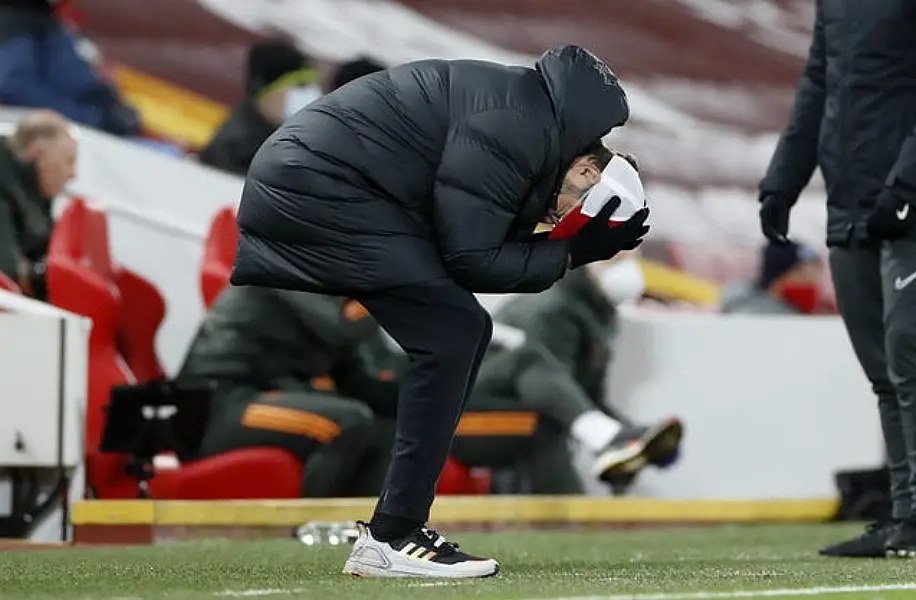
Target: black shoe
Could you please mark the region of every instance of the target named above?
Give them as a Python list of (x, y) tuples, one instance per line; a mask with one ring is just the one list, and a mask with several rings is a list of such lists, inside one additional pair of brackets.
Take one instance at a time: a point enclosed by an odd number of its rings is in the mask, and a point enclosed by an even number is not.
[(898, 522), (890, 522), (876, 522), (868, 525), (865, 532), (856, 538), (822, 548), (819, 552), (821, 556), (855, 558), (883, 558), (886, 554), (886, 545), (900, 526)]
[(899, 524), (887, 539), (885, 545), (885, 555), (889, 558), (916, 558), (916, 522), (909, 520)]
[(611, 442), (606, 449), (599, 453), (595, 461), (595, 475), (601, 481), (614, 485), (633, 477), (647, 465), (668, 465), (677, 454), (683, 434), (683, 424), (677, 419), (671, 418), (650, 426), (628, 428), (621, 431)]

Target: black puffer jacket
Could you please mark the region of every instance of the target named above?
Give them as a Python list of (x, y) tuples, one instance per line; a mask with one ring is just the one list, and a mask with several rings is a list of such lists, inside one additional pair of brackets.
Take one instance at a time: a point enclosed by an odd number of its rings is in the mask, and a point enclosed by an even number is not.
[(916, 31), (916, 3), (912, 0), (818, 0), (813, 40), (789, 124), (782, 136), (767, 173), (760, 186), (762, 193), (777, 193), (794, 201), (810, 179), (816, 166), (820, 166), (826, 182), (828, 197), (828, 245), (845, 245), (864, 236), (864, 218), (884, 185), (895, 186), (903, 198), (916, 205)]
[(555, 241), (530, 242), (531, 232), (553, 203), (566, 166), (592, 142), (628, 120), (628, 102), (615, 76), (604, 64), (582, 48), (568, 46), (548, 51), (533, 69), (475, 61), (430, 60), (407, 64), (359, 79), (322, 98), (287, 121), (259, 150), (249, 171), (239, 212), (240, 244), (232, 280), (234, 284), (269, 286), (350, 295), (397, 286), (451, 279), (476, 292), (528, 292), (544, 290), (565, 273), (568, 244)]

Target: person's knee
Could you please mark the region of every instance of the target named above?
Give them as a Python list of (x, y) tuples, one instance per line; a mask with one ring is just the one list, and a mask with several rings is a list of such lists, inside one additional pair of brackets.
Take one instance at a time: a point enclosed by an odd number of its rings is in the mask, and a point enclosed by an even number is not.
[(356, 435), (371, 438), (375, 424), (375, 418), (371, 409), (366, 405), (360, 402), (340, 398), (339, 414), (335, 414), (334, 419), (340, 431), (339, 435), (346, 435), (349, 437)]
[(481, 349), (486, 347), (491, 339), (493, 327), (492, 320), (488, 312), (482, 307), (478, 305), (459, 311), (452, 321), (444, 326), (441, 337), (436, 341), (438, 347), (437, 354), (452, 354), (470, 357), (475, 357)]
[(515, 354), (517, 367), (520, 371), (536, 370), (542, 372), (555, 370), (562, 367), (554, 356), (544, 345), (538, 342), (529, 341), (515, 350)]

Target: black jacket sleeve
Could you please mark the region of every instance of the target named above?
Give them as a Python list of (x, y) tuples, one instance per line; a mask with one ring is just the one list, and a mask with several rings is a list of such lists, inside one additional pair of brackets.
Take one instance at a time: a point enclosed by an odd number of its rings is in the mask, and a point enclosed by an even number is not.
[(776, 194), (794, 202), (809, 181), (817, 165), (818, 142), (825, 101), (825, 50), (823, 18), (821, 12), (821, 2), (818, 0), (814, 32), (803, 74), (798, 88), (789, 122), (780, 139), (766, 174), (760, 185), (761, 194)]
[(558, 241), (506, 242), (514, 223), (536, 180), (544, 169), (548, 141), (545, 131), (524, 121), (520, 114), (502, 109), (477, 114), (453, 127), (444, 149), (435, 187), (434, 224), (443, 263), (449, 274), (459, 285), (473, 292), (486, 293), (537, 292), (548, 288), (565, 273), (568, 259), (568, 243)]

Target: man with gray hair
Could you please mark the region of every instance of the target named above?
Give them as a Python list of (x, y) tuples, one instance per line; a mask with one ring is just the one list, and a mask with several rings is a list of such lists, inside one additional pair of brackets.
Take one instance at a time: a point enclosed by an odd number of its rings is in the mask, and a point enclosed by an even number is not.
[(57, 113), (47, 110), (38, 110), (28, 114), (18, 122), (11, 136), (0, 142), (0, 271), (17, 283), (27, 295), (44, 300), (44, 262), (53, 225), (51, 210), (52, 202), (75, 175), (77, 144), (70, 134), (67, 121)]

